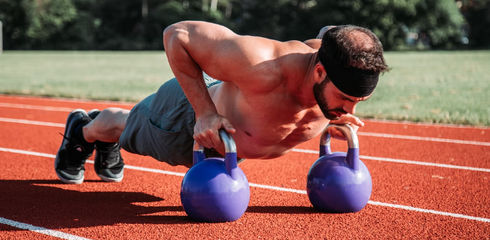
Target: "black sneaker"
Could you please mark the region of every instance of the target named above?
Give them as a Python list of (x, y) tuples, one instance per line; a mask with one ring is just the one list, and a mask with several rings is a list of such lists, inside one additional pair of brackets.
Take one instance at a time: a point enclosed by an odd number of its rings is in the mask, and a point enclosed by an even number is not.
[[(97, 141), (96, 140), (95, 145), (96, 153), (94, 163), (94, 167), (95, 171), (100, 178), (104, 181), (109, 182), (118, 182), (122, 181), (123, 177), (124, 166), (124, 162), (120, 152), (120, 147), (119, 143), (109, 143)], [(89, 112), (89, 116), (93, 119), (101, 112), (96, 109)]]
[(67, 119), (63, 140), (55, 159), (55, 170), (60, 180), (65, 183), (74, 184), (81, 184), (84, 179), (84, 172), (85, 170), (84, 165), (86, 160), (91, 156), (94, 149), (94, 145), (87, 142), (79, 136), (77, 137), (75, 131), (79, 126), (84, 125), (91, 121), (91, 119), (83, 109), (76, 109), (70, 113)]
[(96, 153), (95, 157), (94, 166), (95, 171), (99, 177), (103, 180), (107, 182), (118, 182), (122, 181), (123, 177), (124, 167), (124, 162), (120, 152), (120, 147), (119, 143), (108, 143), (96, 141), (95, 145), (96, 147)]

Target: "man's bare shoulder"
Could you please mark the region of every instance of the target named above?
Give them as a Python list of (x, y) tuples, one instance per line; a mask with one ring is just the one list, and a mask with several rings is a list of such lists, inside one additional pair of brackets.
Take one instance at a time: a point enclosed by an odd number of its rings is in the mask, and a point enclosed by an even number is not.
[(246, 84), (241, 86), (244, 90), (247, 89), (254, 92), (264, 93), (276, 89), (281, 85), (288, 84), (286, 81), (290, 80), (292, 74), (297, 75), (302, 69), (307, 67), (309, 55), (316, 52), (317, 50), (300, 41), (295, 40), (289, 41), (280, 41), (259, 37), (248, 36), (238, 41), (251, 41), (250, 47), (244, 50), (244, 56), (246, 57), (250, 67), (244, 69), (243, 66), (248, 64), (237, 65), (237, 72), (242, 72), (244, 77), (249, 78), (244, 80)]
[[(186, 21), (175, 24), (166, 30), (166, 36), (169, 58), (175, 59), (173, 68), (185, 72), (189, 63), (179, 60), (184, 55), (189, 55), (197, 66), (214, 78), (233, 84), (244, 91), (257, 92), (267, 92), (283, 83), (285, 76), (292, 65), (302, 61), (297, 55), (313, 52), (312, 48), (300, 41), (288, 41), (284, 42), (263, 37), (237, 34), (223, 26), (206, 22)], [(172, 39), (178, 39), (172, 43)]]

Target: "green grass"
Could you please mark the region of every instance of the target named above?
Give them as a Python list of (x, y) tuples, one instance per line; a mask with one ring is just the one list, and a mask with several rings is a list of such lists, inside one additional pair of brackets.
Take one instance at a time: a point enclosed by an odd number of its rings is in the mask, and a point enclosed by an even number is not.
[(386, 57), (392, 70), (381, 77), (379, 84), (374, 96), (368, 102), (359, 104), (358, 111), (360, 116), (382, 119), (408, 120), (412, 121), (477, 125), (490, 125), (490, 51), (460, 51), (454, 52), (443, 51), (439, 52), (396, 52), (388, 53)]
[[(357, 107), (357, 115), (370, 118), (387, 119), (490, 126), (490, 88), (490, 51), (438, 51), (436, 52), (387, 52), (386, 57), (392, 70), (381, 77), (377, 90), (372, 98)], [(95, 99), (138, 101), (156, 90), (165, 81), (173, 76), (163, 51), (147, 52), (84, 52), (5, 51), (0, 57), (0, 93)]]
[(156, 90), (165, 81), (171, 78), (172, 74), (165, 55), (163, 51), (158, 52), (68, 52), (6, 51), (0, 57), (0, 70), (1, 92), (5, 93), (62, 97), (132, 101), (138, 101)]

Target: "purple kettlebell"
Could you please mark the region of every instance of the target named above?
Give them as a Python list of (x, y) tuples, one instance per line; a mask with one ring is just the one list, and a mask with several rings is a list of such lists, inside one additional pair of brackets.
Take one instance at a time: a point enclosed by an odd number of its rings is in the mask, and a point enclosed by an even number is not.
[[(368, 169), (359, 158), (359, 145), (357, 136), (349, 125), (329, 125), (324, 131), (321, 137), (320, 144), (320, 157), (310, 168), (307, 178), (307, 191), (310, 201), (315, 208), (321, 211), (339, 213), (356, 212), (361, 210), (367, 203), (370, 197), (372, 189), (372, 185), (371, 176)], [(330, 135), (327, 130), (330, 127), (334, 127), (343, 132), (347, 139), (348, 143), (348, 152), (331, 152), (330, 143)]]
[(220, 136), (225, 146), (225, 159), (221, 158), (205, 158), (203, 148), (195, 142), (193, 154), (193, 165), (184, 176), (181, 187), (181, 201), (185, 211), (188, 216), (198, 221), (211, 222), (221, 222), (234, 221), (240, 218), (247, 209), (250, 197), (250, 193), (248, 181), (244, 173), (237, 165), (237, 159), (236, 146), (234, 141), (224, 130), (220, 130)]

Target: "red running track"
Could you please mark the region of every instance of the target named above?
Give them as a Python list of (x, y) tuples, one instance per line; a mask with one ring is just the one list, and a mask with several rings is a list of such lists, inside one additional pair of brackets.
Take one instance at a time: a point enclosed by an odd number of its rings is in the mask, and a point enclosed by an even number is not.
[[(482, 128), (390, 122), (368, 121), (359, 133), (361, 158), (370, 170), (373, 180), (373, 192), (369, 203), (361, 212), (346, 214), (328, 214), (315, 211), (304, 193), (308, 169), (317, 158), (318, 138), (301, 145), (284, 157), (266, 161), (249, 159), (240, 165), (252, 185), (250, 205), (243, 217), (237, 221), (228, 223), (198, 223), (189, 219), (181, 206), (179, 193), (184, 167), (173, 167), (150, 158), (122, 152), (127, 166), (122, 183), (103, 183), (95, 175), (92, 164), (86, 163), (86, 181), (80, 185), (67, 185), (59, 182), (54, 171), (54, 156), (59, 146), (66, 116), (71, 109), (80, 108), (88, 109), (115, 106), (130, 109), (132, 104), (7, 96), (0, 96), (0, 239), (76, 239), (80, 238), (99, 239), (283, 239), (428, 239), (488, 239), (490, 231), (490, 194), (489, 190), (490, 162), (490, 134), (488, 128)], [(333, 140), (333, 150), (345, 151), (346, 143)], [(265, 188), (253, 184), (265, 185), (276, 189)]]

